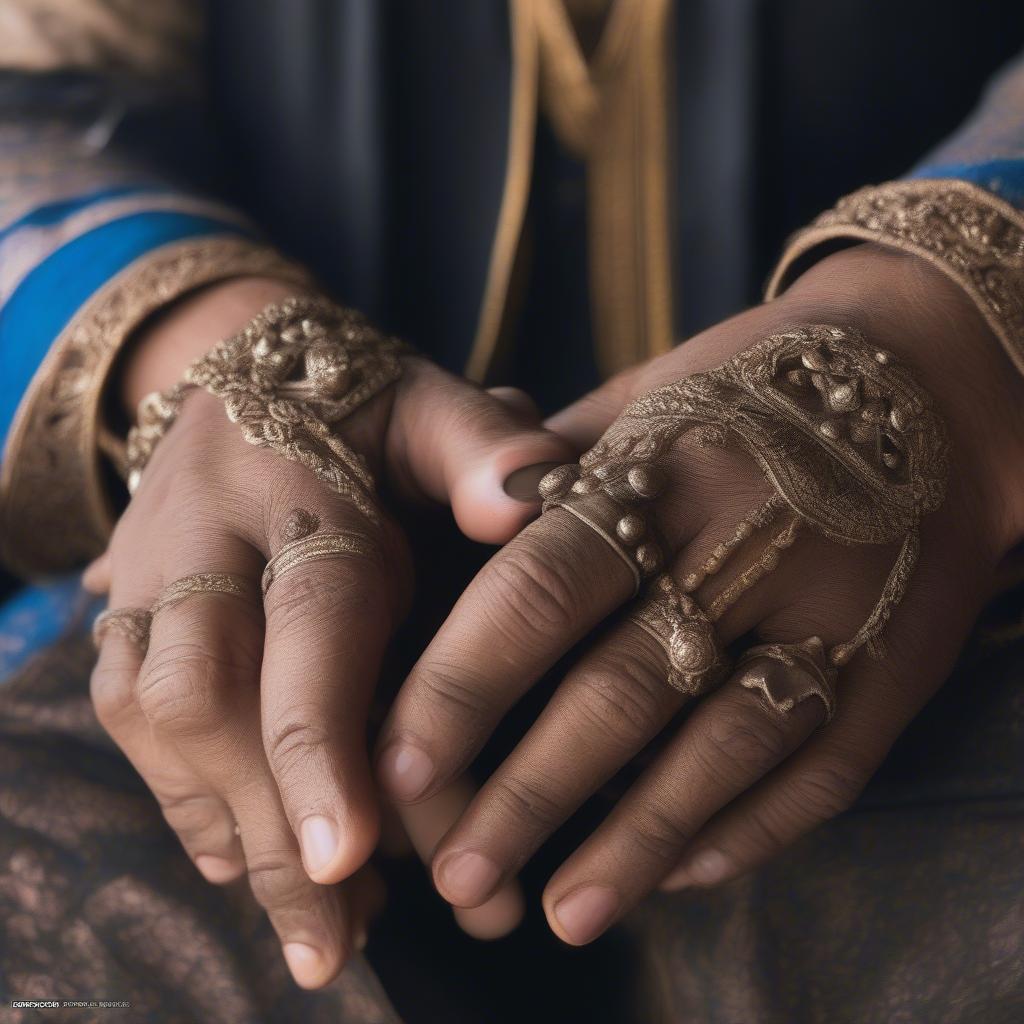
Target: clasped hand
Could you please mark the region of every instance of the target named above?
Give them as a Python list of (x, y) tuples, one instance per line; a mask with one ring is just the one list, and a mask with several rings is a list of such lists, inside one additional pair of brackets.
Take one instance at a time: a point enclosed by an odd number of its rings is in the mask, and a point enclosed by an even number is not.
[[(365, 917), (356, 890), (334, 885), (364, 865), (377, 841), (379, 814), (365, 747), (366, 714), (382, 654), (413, 593), (401, 521), (407, 500), (449, 500), (460, 527), (474, 539), (506, 543), (469, 585), (405, 682), (381, 732), (377, 768), (382, 787), (408, 817), (430, 806), (445, 807), (443, 828), (419, 829), (439, 893), (459, 908), (483, 907), (502, 894), (544, 840), (621, 768), (646, 751), (644, 771), (603, 822), (550, 879), (543, 898), (551, 928), (571, 944), (590, 942), (656, 887), (717, 884), (753, 867), (852, 803), (901, 731), (944, 680), (993, 584), (997, 563), (1023, 532), (1024, 509), (1003, 468), (1024, 451), (1016, 382), (1002, 372), (1001, 353), (967, 300), (937, 273), (911, 260), (862, 247), (815, 266), (786, 296), (707, 331), (671, 353), (615, 379), (541, 427), (520, 400), (502, 402), (419, 361), (397, 386), (346, 422), (346, 438), (402, 498), (379, 530), (377, 556), (315, 562), (271, 588), (265, 607), (227, 595), (204, 595), (158, 615), (145, 660), (124, 640), (104, 645), (92, 684), (98, 716), (146, 780), (198, 868), (214, 883), (248, 873), (301, 984), (322, 985), (340, 968)], [(628, 605), (634, 580), (612, 548), (576, 517), (507, 497), (500, 483), (521, 466), (570, 460), (594, 443), (630, 400), (666, 383), (719, 364), (772, 330), (818, 322), (846, 322), (914, 367), (947, 421), (954, 451), (948, 500), (923, 526), (921, 564), (889, 627), (886, 659), (857, 655), (841, 674), (838, 713), (825, 729), (823, 704), (805, 700), (784, 717), (770, 712), (754, 693), (726, 682), (697, 701), (668, 686), (665, 650), (619, 610)], [(91, 583), (111, 589), (111, 605), (147, 605), (173, 578), (214, 569), (258, 578), (297, 506), (332, 528), (351, 528), (353, 512), (297, 467), (243, 444), (212, 399), (197, 394), (158, 451)], [(861, 625), (884, 580), (894, 553), (886, 547), (847, 547), (803, 537), (772, 576), (729, 609), (716, 625), (723, 641), (845, 640)], [(684, 436), (665, 460), (669, 483), (655, 514), (669, 554), (665, 569), (681, 582), (768, 492), (752, 460), (729, 450), (700, 448)], [(577, 646), (577, 659), (517, 747), (470, 802), (464, 775), (499, 721), (524, 693)]]

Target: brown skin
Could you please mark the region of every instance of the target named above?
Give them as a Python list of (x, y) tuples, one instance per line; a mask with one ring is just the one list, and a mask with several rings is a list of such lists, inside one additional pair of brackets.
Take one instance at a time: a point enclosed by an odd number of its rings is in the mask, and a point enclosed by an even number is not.
[[(197, 391), (186, 399), (180, 417), (157, 448), (104, 556), (87, 572), (87, 586), (110, 593), (110, 607), (150, 606), (168, 583), (194, 573), (213, 570), (247, 576), (258, 594), (262, 568), (283, 543), (282, 530), (293, 508), (315, 513), (324, 529), (354, 529), (374, 537), (375, 555), (320, 560), (276, 580), (264, 603), (223, 594), (198, 594), (157, 614), (146, 656), (115, 632), (107, 634), (92, 680), (92, 696), (99, 719), (147, 782), (195, 864), (211, 882), (224, 883), (247, 873), (254, 892), (269, 914), (298, 984), (317, 988), (336, 975), (365, 930), (369, 887), (349, 878), (367, 861), (378, 840), (379, 812), (365, 744), (367, 714), (383, 651), (412, 597), (411, 565), (405, 536), (391, 509), (376, 529), (302, 467), (246, 443), (218, 400)], [(422, 360), (409, 358), (401, 380), (347, 418), (342, 436), (404, 499), (447, 501), (467, 536), (490, 543), (506, 540), (539, 510), (537, 503), (512, 500), (500, 487), (509, 473), (527, 465), (573, 457), (568, 444), (539, 425), (535, 414), (504, 402)], [(126, 408), (178, 379), (187, 363), (294, 289), (274, 281), (247, 279), (210, 288), (178, 304), (136, 339), (120, 382)], [(425, 857), (470, 797), (461, 785), (410, 816), (410, 830)], [(466, 929), (485, 936), (507, 930), (519, 915), (517, 891), (506, 886), (485, 915), (462, 915)]]
[[(934, 398), (950, 431), (953, 461), (947, 500), (923, 525), (921, 559), (907, 596), (887, 628), (885, 661), (859, 653), (840, 676), (838, 714), (825, 729), (818, 701), (807, 701), (786, 718), (770, 716), (751, 693), (729, 682), (700, 703), (597, 830), (564, 863), (547, 885), (543, 901), (552, 929), (573, 945), (591, 941), (656, 887), (717, 884), (747, 871), (850, 805), (905, 727), (944, 681), (982, 605), (994, 590), (998, 565), (1024, 534), (1024, 493), (1018, 472), (1024, 458), (1024, 385), (973, 305), (956, 285), (927, 263), (872, 246), (858, 246), (817, 263), (782, 297), (711, 328), (675, 350), (608, 383), (547, 423), (581, 449), (590, 446), (632, 398), (675, 379), (719, 365), (758, 338), (794, 324), (834, 323), (854, 327), (909, 366)], [(605, 543), (572, 517), (556, 509), (532, 523), (498, 553), (470, 585), (408, 678), (381, 733), (378, 768), (382, 783), (396, 800), (415, 804), (459, 778), (510, 706), (560, 658), (631, 596), (631, 575)], [(621, 619), (595, 640), (570, 671), (538, 719), (438, 846), (433, 860), (435, 883), (453, 905), (475, 907), (504, 883), (581, 803), (668, 725), (686, 700), (665, 684), (665, 656), (647, 634)], [(780, 568), (740, 601), (718, 624), (727, 643), (752, 630), (766, 641), (792, 641), (817, 633), (829, 644), (852, 636), (873, 605), (895, 553), (887, 547), (842, 547), (808, 535), (787, 552)], [(655, 514), (674, 555), (670, 569), (679, 581), (770, 492), (751, 460), (719, 449), (703, 450), (682, 439), (668, 467), (671, 483)]]

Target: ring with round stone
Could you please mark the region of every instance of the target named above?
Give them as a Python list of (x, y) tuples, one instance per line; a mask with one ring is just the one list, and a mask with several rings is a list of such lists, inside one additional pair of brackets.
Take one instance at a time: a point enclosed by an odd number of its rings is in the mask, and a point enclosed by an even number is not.
[(661, 546), (641, 508), (660, 494), (664, 486), (664, 477), (656, 467), (639, 465), (626, 470), (617, 476), (599, 472), (589, 473), (573, 463), (555, 468), (540, 481), (539, 492), (543, 500), (543, 511), (561, 507), (593, 530), (616, 552), (634, 576), (634, 596), (638, 593), (644, 579), (651, 576), (661, 568), (663, 557)]
[(656, 640), (665, 652), (669, 663), (667, 681), (673, 688), (690, 697), (702, 696), (716, 687), (729, 668), (729, 662), (715, 627), (696, 601), (684, 592), (668, 574), (663, 574), (650, 583), (648, 595), (631, 610), (630, 619)]

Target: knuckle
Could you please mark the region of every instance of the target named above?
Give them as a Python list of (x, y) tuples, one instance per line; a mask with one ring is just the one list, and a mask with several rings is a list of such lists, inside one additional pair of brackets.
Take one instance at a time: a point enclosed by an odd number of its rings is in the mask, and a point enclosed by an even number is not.
[(779, 814), (773, 812), (770, 805), (754, 805), (740, 827), (736, 827), (729, 833), (721, 845), (731, 850), (737, 863), (753, 863), (769, 857), (787, 844), (786, 830)]
[(790, 802), (803, 818), (818, 821), (827, 820), (849, 809), (861, 794), (869, 778), (867, 773), (844, 762), (826, 762), (806, 768), (793, 780), (788, 790)]
[(558, 803), (544, 786), (520, 775), (510, 775), (494, 780), (489, 796), (497, 807), (502, 818), (512, 820), (517, 824), (545, 828), (553, 827), (561, 821), (562, 811)]
[(216, 702), (214, 694), (219, 666), (201, 650), (191, 645), (179, 645), (161, 650), (144, 669), (139, 681), (138, 700), (143, 714), (152, 726), (172, 730), (188, 730), (207, 725), (216, 714)]
[(572, 565), (553, 547), (542, 550), (514, 544), (493, 562), (480, 578), (484, 608), (488, 610), (496, 626), (513, 637), (558, 635), (572, 629), (577, 621), (582, 601)]
[(692, 831), (684, 822), (654, 803), (647, 803), (636, 813), (632, 830), (632, 837), (639, 848), (656, 861), (673, 864), (677, 862), (680, 852), (692, 836)]
[(297, 856), (288, 851), (278, 853), (270, 852), (254, 857), (248, 864), (248, 876), (254, 897), (263, 908), (271, 912), (287, 909), (310, 910), (313, 902), (310, 883), (299, 865)]
[(317, 572), (292, 571), (277, 578), (268, 592), (266, 603), (266, 618), (268, 628), (286, 635), (298, 632), (302, 634), (337, 628), (339, 623), (356, 618), (364, 618), (376, 610), (375, 597), (380, 588), (367, 585), (362, 572), (350, 566), (345, 571)]
[(417, 682), (423, 689), (423, 703), (433, 714), (440, 710), (446, 717), (453, 717), (476, 724), (482, 724), (492, 718), (491, 703), (479, 686), (479, 680), (464, 667), (433, 661), (421, 667), (417, 674)]
[(289, 707), (287, 714), (271, 724), (264, 732), (264, 746), (273, 771), (277, 777), (293, 777), (309, 764), (312, 758), (320, 759), (331, 746), (331, 736), (329, 730), (317, 721), (317, 710), (300, 706)]
[(187, 844), (198, 837), (222, 829), (229, 832), (230, 822), (226, 813), (218, 801), (207, 795), (194, 793), (188, 795), (158, 796), (158, 801), (165, 819), (171, 827)]
[(721, 772), (723, 768), (747, 775), (765, 773), (785, 756), (787, 741), (786, 734), (781, 724), (767, 714), (751, 713), (748, 709), (733, 708), (721, 714), (711, 715), (704, 726), (699, 749), (706, 750), (707, 766), (714, 772)]
[(567, 717), (582, 725), (587, 735), (605, 739), (619, 746), (634, 744), (644, 739), (662, 718), (663, 704), (659, 690), (664, 684), (641, 658), (628, 655), (619, 655), (614, 662), (605, 661), (581, 673), (566, 690)]
[(127, 712), (137, 707), (135, 682), (137, 678), (137, 673), (114, 664), (105, 664), (102, 660), (94, 669), (90, 678), (90, 696), (98, 720), (106, 729)]

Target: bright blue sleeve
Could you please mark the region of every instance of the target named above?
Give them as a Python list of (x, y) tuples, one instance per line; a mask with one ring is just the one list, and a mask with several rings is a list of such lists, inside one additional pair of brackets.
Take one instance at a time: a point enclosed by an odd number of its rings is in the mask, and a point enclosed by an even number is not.
[(115, 483), (124, 445), (109, 424), (106, 382), (138, 325), (180, 296), (218, 280), (247, 274), (305, 281), (305, 274), (269, 247), (243, 215), (215, 197), (216, 167), (206, 135), (196, 59), (201, 30), (199, 0), (149, 0), (138, 6), (112, 0), (77, 0), (67, 8), (69, 22), (56, 26), (34, 17), (32, 0), (2, 0), (10, 7), (0, 43), (0, 550), (0, 561), (25, 576), (62, 572), (102, 552), (124, 493)]
[(962, 126), (910, 172), (909, 177), (923, 179), (956, 178), (970, 182), (995, 194), (1020, 209), (1024, 209), (1024, 53), (1001, 71), (990, 85), (976, 110)]
[(238, 214), (210, 199), (180, 187), (121, 136), (119, 121), (132, 122), (140, 112), (127, 113), (117, 83), (81, 76), (20, 75), (0, 72), (0, 444), (5, 444), (21, 400), (48, 351), (79, 310), (107, 282), (154, 249), (187, 239), (226, 234), (249, 235), (252, 231)]

